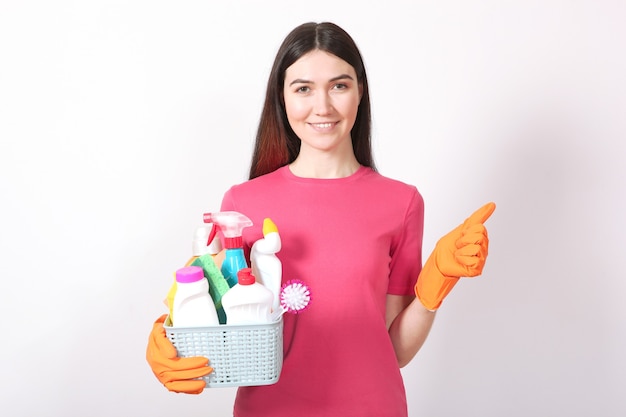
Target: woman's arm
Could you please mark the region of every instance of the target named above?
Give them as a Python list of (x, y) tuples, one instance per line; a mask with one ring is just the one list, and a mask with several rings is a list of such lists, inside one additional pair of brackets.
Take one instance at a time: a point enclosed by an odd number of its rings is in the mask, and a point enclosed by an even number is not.
[(401, 368), (407, 365), (417, 353), (425, 341), (432, 326), (435, 316), (435, 312), (427, 310), (417, 298), (413, 296), (409, 296), (387, 295), (386, 318), (389, 334), (397, 357), (398, 363)]
[(422, 268), (415, 287), (415, 291), (419, 298), (408, 296), (387, 295), (386, 318), (389, 333), (400, 368), (406, 366), (420, 349), (427, 337), (434, 321), (435, 311), (461, 277), (473, 277), (481, 274), (487, 257), (489, 240), (483, 223), (489, 218), (495, 209), (495, 204), (491, 201), (476, 211), (461, 224), (438, 241), (431, 255)]

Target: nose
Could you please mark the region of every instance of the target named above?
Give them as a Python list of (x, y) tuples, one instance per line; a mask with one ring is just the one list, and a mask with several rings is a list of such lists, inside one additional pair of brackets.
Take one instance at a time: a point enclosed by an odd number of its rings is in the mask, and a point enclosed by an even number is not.
[(331, 98), (329, 94), (325, 92), (321, 92), (315, 96), (315, 104), (314, 110), (315, 114), (320, 116), (327, 115), (332, 113), (333, 109)]

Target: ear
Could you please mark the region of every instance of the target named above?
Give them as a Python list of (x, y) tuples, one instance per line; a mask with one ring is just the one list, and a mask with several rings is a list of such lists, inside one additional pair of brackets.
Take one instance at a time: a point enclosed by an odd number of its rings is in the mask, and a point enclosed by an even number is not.
[(363, 95), (363, 83), (361, 82), (358, 83), (359, 95), (359, 104), (361, 100)]

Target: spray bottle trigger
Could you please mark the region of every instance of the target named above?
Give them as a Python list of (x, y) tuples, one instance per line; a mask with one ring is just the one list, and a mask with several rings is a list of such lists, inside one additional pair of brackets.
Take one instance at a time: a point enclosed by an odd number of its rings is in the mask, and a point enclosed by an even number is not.
[(217, 224), (213, 224), (212, 226), (213, 226), (209, 235), (207, 242), (207, 246), (210, 246), (211, 244), (211, 243), (215, 237), (217, 232), (218, 226)]

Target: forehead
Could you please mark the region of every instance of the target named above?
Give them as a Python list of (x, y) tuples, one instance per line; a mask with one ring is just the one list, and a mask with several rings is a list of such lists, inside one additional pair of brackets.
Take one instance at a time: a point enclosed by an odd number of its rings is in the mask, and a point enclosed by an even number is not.
[(346, 74), (352, 76), (356, 81), (356, 73), (353, 67), (348, 63), (342, 59), (334, 55), (324, 51), (318, 50), (314, 50), (302, 56), (289, 67), (285, 72), (285, 81), (296, 79), (303, 79), (311, 81), (324, 81), (335, 77), (342, 74)]

